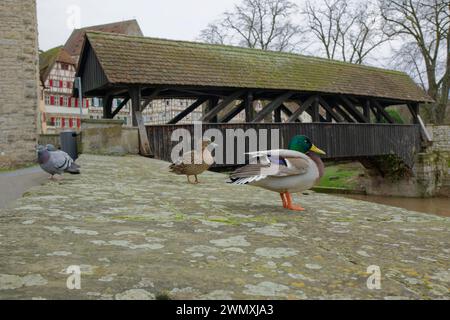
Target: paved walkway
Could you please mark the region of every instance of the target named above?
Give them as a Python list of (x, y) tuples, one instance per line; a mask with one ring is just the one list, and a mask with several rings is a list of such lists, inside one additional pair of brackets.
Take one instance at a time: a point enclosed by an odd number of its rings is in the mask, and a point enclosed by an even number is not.
[[(31, 190), (11, 208), (0, 211), (0, 299), (18, 298), (23, 299), (144, 299), (167, 295), (173, 299), (328, 299), (352, 298), (363, 299), (449, 299), (450, 273), (450, 219), (412, 212), (401, 209), (314, 193), (301, 197), (306, 213), (295, 213), (283, 210), (277, 194), (255, 188), (226, 185), (224, 174), (210, 173), (201, 176), (202, 185), (188, 185), (185, 178), (167, 173), (167, 163), (139, 157), (108, 157), (83, 155), (79, 161), (84, 174), (77, 176), (67, 176), (62, 183), (51, 182)], [(68, 267), (73, 265), (81, 267), (81, 290), (69, 290), (66, 285)], [(380, 266), (381, 274), (381, 290), (369, 290), (367, 286), (367, 268), (372, 265)]]
[(15, 200), (19, 198), (30, 188), (34, 186), (40, 185), (44, 183), (48, 177), (46, 173), (41, 170), (39, 166), (29, 168), (7, 172), (0, 173), (0, 209), (8, 206)]

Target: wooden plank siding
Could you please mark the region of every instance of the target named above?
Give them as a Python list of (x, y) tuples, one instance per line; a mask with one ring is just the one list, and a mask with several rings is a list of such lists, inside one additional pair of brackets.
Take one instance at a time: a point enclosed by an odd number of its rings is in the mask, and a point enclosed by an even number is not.
[(101, 88), (108, 84), (108, 80), (88, 40), (85, 42), (86, 50), (86, 54), (81, 57), (79, 69), (81, 66), (89, 70), (89, 73), (84, 73), (81, 75), (82, 87), (83, 94), (95, 88)]
[[(202, 129), (203, 133), (209, 129), (219, 129), (225, 139), (227, 129), (241, 129), (245, 132), (249, 129), (255, 129), (258, 133), (262, 129), (266, 129), (268, 133), (268, 144), (267, 149), (271, 149), (270, 140), (271, 132), (275, 129), (279, 130), (280, 148), (286, 148), (291, 138), (296, 135), (301, 134), (307, 135), (317, 146), (327, 152), (323, 159), (354, 159), (392, 154), (396, 155), (406, 163), (409, 167), (413, 167), (415, 154), (419, 152), (421, 146), (420, 127), (416, 125), (376, 124), (346, 123), (255, 123), (241, 123), (237, 124), (203, 124)], [(186, 129), (193, 136), (194, 125), (155, 125), (146, 127), (154, 157), (161, 160), (170, 161), (172, 149), (178, 142), (171, 142), (172, 132), (177, 129)], [(225, 146), (224, 146), (224, 155), (228, 154)], [(237, 156), (235, 151), (234, 161), (236, 164)], [(234, 165), (226, 164), (221, 166), (229, 167)], [(255, 150), (249, 150), (247, 142), (246, 152)], [(220, 140), (215, 143), (222, 144)]]

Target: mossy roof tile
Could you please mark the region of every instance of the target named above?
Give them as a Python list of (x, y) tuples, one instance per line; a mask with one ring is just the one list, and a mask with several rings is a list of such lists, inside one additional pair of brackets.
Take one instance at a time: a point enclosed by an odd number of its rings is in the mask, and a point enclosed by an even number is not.
[(179, 41), (93, 32), (88, 32), (86, 36), (102, 66), (107, 77), (112, 84), (180, 85), (218, 87), (268, 89), (272, 89), (350, 94), (399, 100), (421, 102), (432, 101), (428, 95), (416, 85), (406, 73), (365, 66), (351, 64), (295, 54), (266, 51), (228, 46)]

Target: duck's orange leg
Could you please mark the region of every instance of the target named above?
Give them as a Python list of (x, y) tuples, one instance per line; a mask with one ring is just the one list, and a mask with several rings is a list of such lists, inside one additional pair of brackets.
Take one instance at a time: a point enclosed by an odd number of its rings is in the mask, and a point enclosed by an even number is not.
[(286, 209), (288, 208), (288, 204), (287, 200), (286, 195), (285, 193), (280, 193), (280, 197), (281, 197), (283, 203), (283, 207)]
[(302, 207), (297, 205), (293, 205), (292, 200), (291, 194), (288, 191), (285, 195), (287, 202), (287, 207), (285, 208), (295, 211), (304, 211), (306, 210)]

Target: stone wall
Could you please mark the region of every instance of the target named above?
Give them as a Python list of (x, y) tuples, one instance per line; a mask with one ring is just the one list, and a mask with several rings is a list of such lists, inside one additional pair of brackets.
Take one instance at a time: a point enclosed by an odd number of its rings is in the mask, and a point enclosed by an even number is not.
[[(40, 134), (38, 137), (38, 144), (46, 146), (44, 145), (50, 144), (54, 145), (57, 149), (61, 149), (61, 144), (60, 135), (58, 134)], [(80, 153), (81, 151), (81, 134), (77, 134), (76, 141), (79, 151)]]
[(35, 146), (37, 137), (36, 118), (38, 103), (38, 51), (36, 5), (35, 0), (0, 0), (0, 131), (0, 168), (11, 168), (25, 165), (35, 160)]
[(415, 161), (414, 167), (410, 175), (401, 178), (388, 176), (383, 177), (379, 175), (369, 173), (365, 183), (366, 192), (373, 195), (394, 196), (419, 197), (426, 197), (441, 196), (450, 197), (450, 126), (428, 126), (427, 129), (432, 137), (433, 145), (417, 155)]
[(450, 125), (439, 125), (441, 126), (433, 125), (429, 125), (431, 126), (427, 126), (427, 129), (430, 134), (432, 138), (433, 142), (432, 150), (445, 153), (450, 154)]
[(429, 131), (433, 141), (433, 146), (430, 148), (437, 154), (441, 157), (444, 165), (443, 172), (442, 182), (438, 192), (438, 195), (450, 197), (450, 125), (442, 125), (438, 126), (427, 126), (428, 131)]
[(139, 154), (139, 137), (137, 128), (128, 128), (123, 126), (123, 120), (100, 119), (96, 120), (90, 119), (83, 119), (81, 123), (81, 153), (107, 155), (114, 155)]

